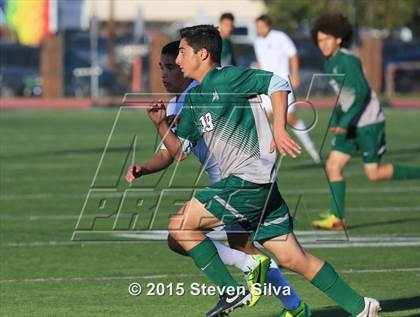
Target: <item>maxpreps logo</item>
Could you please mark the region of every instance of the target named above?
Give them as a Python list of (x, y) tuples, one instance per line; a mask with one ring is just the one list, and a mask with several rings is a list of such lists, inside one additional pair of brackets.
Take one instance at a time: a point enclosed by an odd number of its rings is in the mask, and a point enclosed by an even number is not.
[[(160, 138), (156, 133), (154, 126), (150, 123), (144, 110), (149, 106), (145, 101), (157, 96), (148, 94), (126, 94), (123, 103), (127, 104), (130, 97), (135, 99), (131, 106), (121, 106), (117, 113), (95, 173), (89, 188), (71, 239), (75, 241), (139, 240), (167, 240), (167, 225), (170, 218), (193, 196), (195, 192), (208, 184), (207, 174), (201, 165), (182, 164), (176, 160), (173, 167), (152, 175), (143, 176), (130, 185), (125, 180), (125, 175), (129, 167), (135, 163), (143, 162), (151, 158), (160, 148)], [(211, 113), (205, 113), (200, 119), (201, 127), (204, 133), (214, 129), (214, 123)], [(317, 76), (325, 78), (325, 74), (314, 75), (305, 101), (300, 101), (296, 103), (310, 103), (309, 98), (312, 85)], [(215, 90), (211, 96), (213, 103), (221, 102), (219, 93)], [(164, 96), (169, 100), (171, 96)], [(335, 76), (344, 77), (340, 74)]]

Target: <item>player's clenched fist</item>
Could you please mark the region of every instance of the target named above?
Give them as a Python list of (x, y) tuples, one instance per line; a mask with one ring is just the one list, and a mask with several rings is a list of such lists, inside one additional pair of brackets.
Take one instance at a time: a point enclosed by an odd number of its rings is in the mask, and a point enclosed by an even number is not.
[(162, 100), (157, 101), (159, 102), (155, 102), (149, 105), (148, 112), (149, 117), (156, 126), (160, 125), (166, 118), (166, 109), (164, 104)]
[(142, 175), (142, 168), (140, 165), (136, 164), (129, 167), (125, 178), (128, 183), (133, 183), (131, 182)]

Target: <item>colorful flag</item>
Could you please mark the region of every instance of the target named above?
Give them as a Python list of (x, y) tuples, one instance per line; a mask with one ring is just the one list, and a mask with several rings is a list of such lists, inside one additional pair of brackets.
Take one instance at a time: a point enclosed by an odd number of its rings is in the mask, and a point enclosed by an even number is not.
[(15, 32), (21, 44), (25, 45), (36, 46), (41, 43), (45, 36), (56, 32), (57, 0), (6, 0), (5, 7), (5, 12), (6, 22), (10, 29)]

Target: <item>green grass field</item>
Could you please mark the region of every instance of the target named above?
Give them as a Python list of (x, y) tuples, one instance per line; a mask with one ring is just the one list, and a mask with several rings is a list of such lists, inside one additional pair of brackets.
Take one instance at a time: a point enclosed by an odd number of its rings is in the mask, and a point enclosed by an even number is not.
[[(0, 265), (0, 316), (95, 316), (190, 317), (203, 316), (217, 301), (217, 296), (192, 296), (187, 293), (192, 282), (208, 283), (189, 258), (173, 254), (163, 241), (140, 241), (135, 233), (148, 228), (153, 217), (153, 229), (165, 229), (169, 217), (188, 196), (200, 171), (197, 161), (192, 156), (174, 169), (138, 180), (134, 186), (128, 187), (121, 176), (132, 160), (142, 162), (153, 153), (156, 135), (144, 112), (129, 110), (122, 110), (103, 159), (101, 158), (118, 109), (81, 111), (3, 111), (0, 115), (0, 191), (1, 260)], [(420, 316), (420, 184), (418, 180), (371, 183), (364, 176), (360, 158), (354, 158), (346, 172), (348, 183), (347, 209), (350, 243), (344, 235), (314, 232), (309, 223), (328, 207), (328, 185), (322, 168), (312, 163), (305, 153), (295, 160), (288, 158), (280, 162), (279, 187), (297, 219), (295, 228), (302, 242), (315, 254), (330, 261), (355, 289), (382, 302), (383, 316)], [(420, 166), (420, 111), (387, 111), (387, 134), (388, 152), (383, 160)], [(311, 305), (314, 317), (330, 317), (347, 316), (333, 302), (296, 274), (284, 272), (303, 299)], [(138, 281), (147, 292), (147, 283), (185, 283), (187, 294), (183, 296), (130, 296), (127, 285)], [(282, 308), (274, 297), (264, 297), (256, 307), (236, 310), (231, 316), (276, 317)], [(318, 124), (311, 132), (319, 147), (325, 132), (330, 111), (320, 111)], [(114, 218), (104, 217), (116, 211), (121, 194), (129, 188), (117, 225), (112, 232)], [(84, 205), (84, 210), (75, 239), (97, 241), (70, 241)], [(166, 192), (159, 201), (159, 194), (170, 185), (175, 191)], [(325, 159), (329, 148), (329, 137), (322, 152)], [(198, 181), (200, 187), (208, 182), (204, 174)], [(152, 215), (151, 209), (159, 202), (159, 213)], [(130, 222), (132, 213), (138, 214), (137, 223)], [(93, 223), (93, 217), (98, 214), (105, 216)], [(237, 279), (243, 279), (237, 270), (233, 270)], [(302, 112), (309, 121), (311, 114)]]

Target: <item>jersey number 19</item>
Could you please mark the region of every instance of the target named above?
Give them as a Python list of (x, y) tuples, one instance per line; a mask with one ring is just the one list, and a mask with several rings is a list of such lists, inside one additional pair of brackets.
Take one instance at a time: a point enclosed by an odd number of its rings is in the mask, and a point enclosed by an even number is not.
[(208, 132), (214, 129), (214, 127), (212, 119), (211, 112), (210, 114), (209, 112), (204, 115), (200, 117), (200, 121), (203, 128), (202, 130), (203, 134), (204, 132)]

